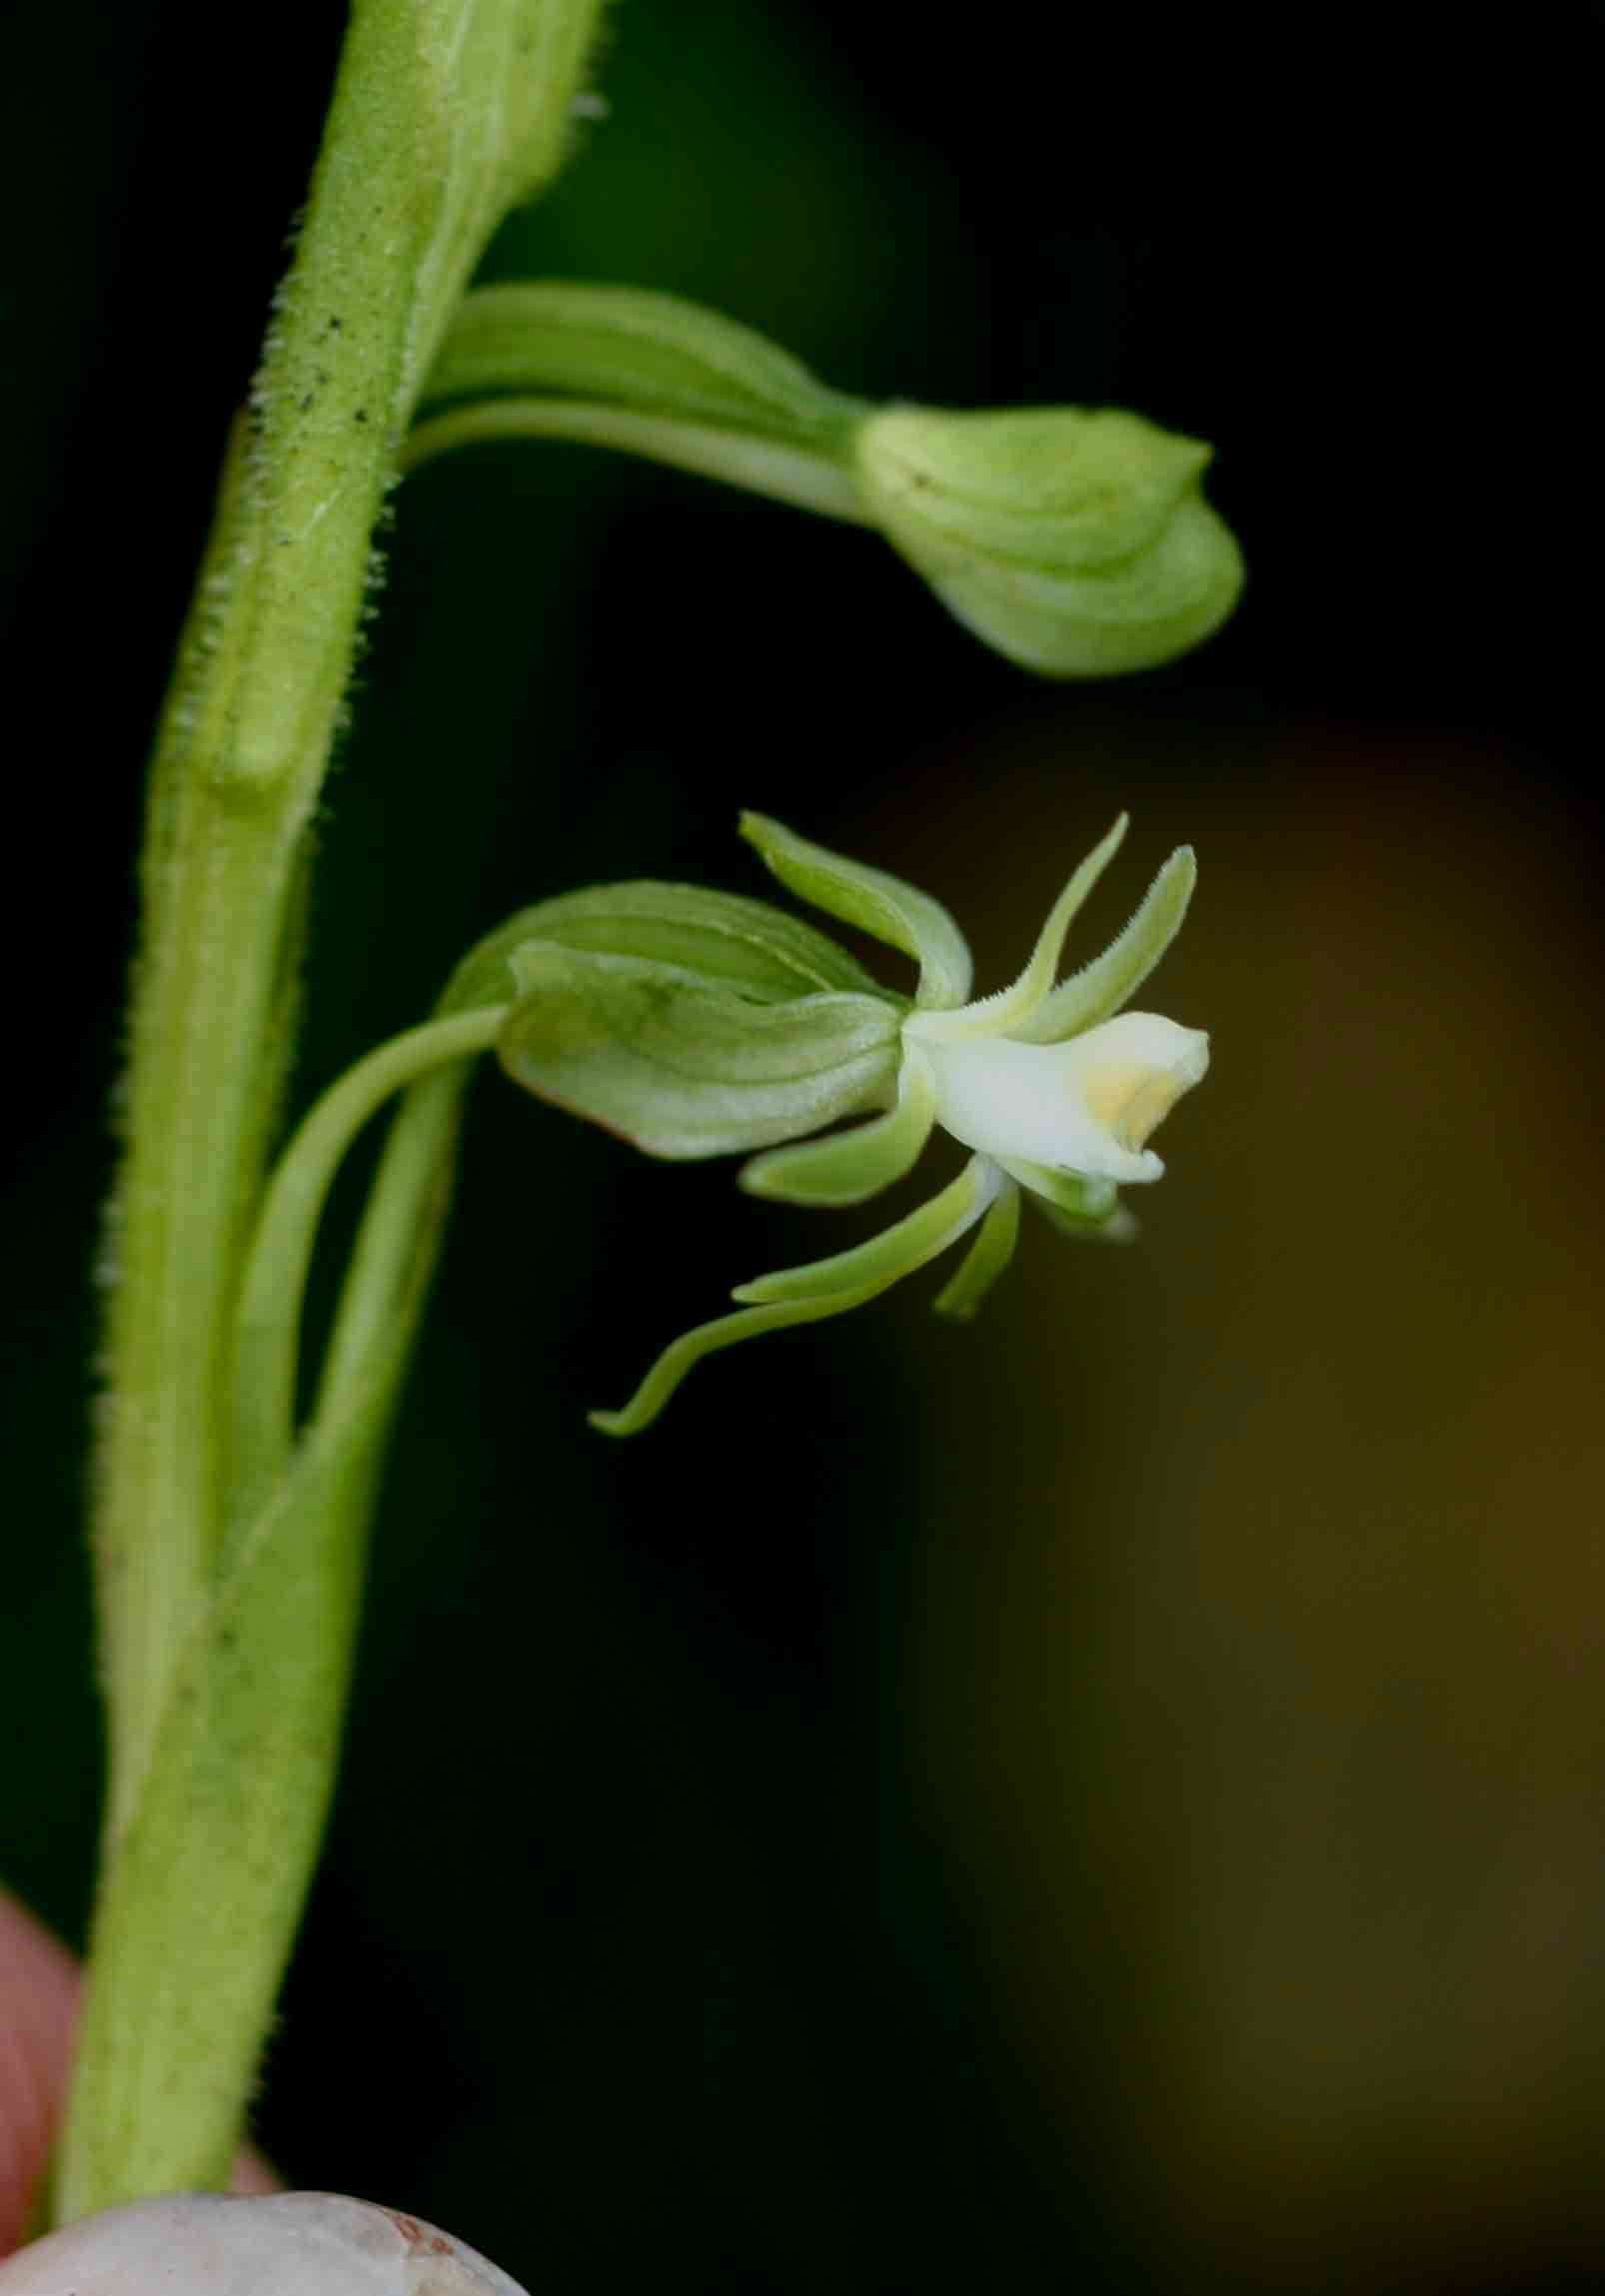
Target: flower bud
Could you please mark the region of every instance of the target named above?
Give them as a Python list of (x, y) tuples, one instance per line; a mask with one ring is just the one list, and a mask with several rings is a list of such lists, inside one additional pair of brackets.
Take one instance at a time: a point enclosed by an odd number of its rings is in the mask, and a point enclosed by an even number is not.
[(407, 2214), (343, 2196), (300, 2192), (263, 2197), (191, 2194), (139, 2201), (80, 2220), (0, 2262), (0, 2296), (525, 2296), (519, 2285), (468, 2246)]
[(1111, 674), (1157, 665), (1208, 636), (1228, 616), (1242, 587), (1243, 568), (1234, 538), (1200, 493), (1211, 449), (1120, 410), (1043, 409), (966, 413), (902, 406), (870, 416), (855, 434), (856, 474), (867, 512), (960, 621), (1010, 659), (1043, 673), (1082, 676)]

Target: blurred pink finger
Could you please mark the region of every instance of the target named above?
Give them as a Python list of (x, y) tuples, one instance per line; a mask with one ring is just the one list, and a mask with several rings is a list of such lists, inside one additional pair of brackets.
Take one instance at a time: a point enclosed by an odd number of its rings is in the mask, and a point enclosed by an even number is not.
[[(66, 1949), (10, 1897), (0, 1890), (0, 2258), (11, 2253), (24, 2236), (64, 2098), (69, 2069), (79, 1986), (76, 1962)], [(264, 2193), (278, 2190), (278, 2181), (256, 2155), (242, 2152), (233, 2181), (235, 2190)]]

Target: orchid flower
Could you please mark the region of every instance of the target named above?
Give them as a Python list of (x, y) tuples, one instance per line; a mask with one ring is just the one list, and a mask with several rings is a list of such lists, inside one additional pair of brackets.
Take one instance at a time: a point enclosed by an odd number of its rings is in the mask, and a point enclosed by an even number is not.
[[(933, 1304), (948, 1317), (969, 1319), (1015, 1252), (1022, 1191), (1065, 1233), (1120, 1238), (1134, 1232), (1117, 1190), (1158, 1179), (1164, 1166), (1146, 1142), (1161, 1119), (1208, 1066), (1207, 1036), (1155, 1014), (1122, 1009), (1165, 951), (1184, 915), (1196, 873), (1190, 847), (1173, 852), (1125, 928), (1097, 958), (1056, 982), (1067, 929), (1125, 835), (1124, 814), (1068, 881), (1017, 980), (997, 994), (971, 1001), (972, 958), (956, 924), (937, 902), (891, 875), (827, 851), (762, 814), (744, 814), (741, 830), (780, 881), (810, 904), (916, 959), (919, 979), (911, 1001), (884, 990), (823, 936), (764, 904), (667, 885), (604, 888), (528, 913), (497, 938), (520, 992), (499, 1043), (509, 1073), (545, 1098), (602, 1122), (655, 1154), (684, 1158), (761, 1147), (739, 1176), (749, 1192), (817, 1208), (860, 1203), (904, 1177), (938, 1128), (973, 1152), (955, 1180), (866, 1243), (736, 1287), (739, 1311), (692, 1329), (667, 1348), (622, 1409), (592, 1414), (592, 1425), (619, 1436), (646, 1428), (701, 1359), (745, 1339), (854, 1309), (970, 1235), (969, 1252)], [(802, 1140), (841, 1117), (873, 1111), (866, 1123)]]

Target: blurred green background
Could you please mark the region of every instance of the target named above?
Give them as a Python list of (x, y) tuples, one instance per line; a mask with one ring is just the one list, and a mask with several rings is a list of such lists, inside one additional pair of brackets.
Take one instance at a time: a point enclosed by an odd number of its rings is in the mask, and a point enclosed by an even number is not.
[[(1226, 635), (1163, 675), (1090, 689), (1035, 684), (979, 651), (872, 539), (574, 450), (478, 451), (410, 481), (323, 838), (302, 1090), (423, 1011), (461, 949), (515, 906), (597, 876), (678, 875), (761, 891), (733, 814), (751, 802), (938, 892), (973, 937), (984, 983), (1008, 977), (1069, 866), (1125, 803), (1136, 827), (1087, 937), (1113, 928), (1172, 843), (1199, 847), (1201, 894), (1153, 1001), (1214, 1035), (1215, 1070), (1166, 1131), (1170, 1168), (1132, 1253), (1072, 1252), (1040, 1228), (972, 1333), (936, 1328), (917, 1293), (707, 1366), (650, 1439), (615, 1450), (582, 1425), (731, 1282), (822, 1247), (812, 1218), (738, 1198), (727, 1171), (658, 1168), (486, 1079), (477, 1093), (456, 1226), (383, 1507), (345, 1783), (256, 2118), (290, 2179), (404, 2202), (482, 2244), (534, 2289), (842, 2290), (1588, 2288), (1605, 2257), (1605, 1600), (1595, 524), (1598, 10), (1488, 22), (1432, 9), (1199, 22), (1026, 8), (938, 36), (926, 16), (805, 0), (621, 0), (600, 75), (610, 106), (554, 197), (503, 234), (493, 269), (633, 280), (719, 303), (851, 389), (945, 402), (1117, 401), (1217, 443), (1214, 495), (1246, 543), (1252, 587)], [(195, 0), (12, 1), (0, 20), (0, 162), (7, 174), (0, 429), (0, 619), (5, 631), (8, 1012), (0, 1420), (8, 1478), (0, 1616), (0, 1874), (77, 1938), (90, 1877), (98, 1762), (80, 1536), (99, 1206), (106, 1195), (142, 759), (210, 496), (315, 139), (342, 12), (310, 1), (222, 19)]]

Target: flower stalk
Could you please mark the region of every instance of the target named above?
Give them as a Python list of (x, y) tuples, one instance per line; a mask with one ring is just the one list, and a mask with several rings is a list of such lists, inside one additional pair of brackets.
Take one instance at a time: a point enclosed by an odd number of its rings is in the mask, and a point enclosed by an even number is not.
[[(56, 2166), (57, 2221), (145, 2193), (225, 2176), (312, 1854), (300, 1820), (283, 1846), (284, 1916), (229, 1943), (254, 1963), (246, 1980), (219, 1982), (210, 2001), (188, 1950), (203, 1926), (225, 1921), (224, 1843), (207, 1862), (205, 1793), (166, 1781), (160, 1825), (146, 1811), (177, 1703), (216, 1712), (213, 1778), (229, 1701), (216, 1671), (227, 1598), (217, 1576), (234, 1495), (230, 1401), (234, 1311), (287, 1066), (297, 992), (309, 825), (335, 740), (359, 639), (378, 524), (419, 379), (501, 208), (557, 166), (597, 0), (356, 0), (307, 210), (251, 401), (230, 442), (215, 524), (158, 735), (141, 869), (142, 919), (125, 1100), (125, 1152), (116, 1200), (93, 1544), (110, 1769), (101, 1883), (78, 2072)], [(542, 57), (517, 122), (486, 102), (513, 41)], [(373, 1483), (349, 1437), (305, 1481), (339, 1488), (343, 1521)], [(349, 1646), (343, 1564), (324, 1646), (341, 1689)], [(193, 1838), (173, 1866), (199, 1894), (185, 1900), (152, 1874), (186, 1827)], [(152, 1974), (155, 1961), (188, 1975), (186, 2015)], [(253, 1776), (259, 1752), (236, 1742), (237, 1780)], [(327, 1782), (305, 1800), (315, 1843)]]

